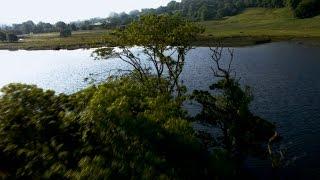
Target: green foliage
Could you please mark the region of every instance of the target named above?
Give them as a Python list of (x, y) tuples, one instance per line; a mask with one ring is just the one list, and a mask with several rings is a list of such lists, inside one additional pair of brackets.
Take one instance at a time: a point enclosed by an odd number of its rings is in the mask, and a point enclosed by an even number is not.
[(68, 116), (68, 97), (61, 95), (57, 96), (51, 91), (44, 91), (33, 86), (15, 84), (6, 86), (2, 90), (3, 95), (0, 100), (0, 146), (1, 152), (9, 161), (1, 161), (1, 166), (6, 168), (13, 177), (44, 177), (46, 176), (61, 177), (63, 169), (67, 168), (67, 164), (74, 162), (73, 150), (77, 149), (80, 138), (78, 133), (78, 128), (75, 122), (69, 121)]
[(18, 38), (15, 34), (7, 32), (1, 31), (0, 32), (0, 41), (7, 42), (17, 42), (18, 40)]
[[(251, 8), (246, 10), (241, 14), (224, 19), (225, 20), (208, 21), (200, 23), (206, 28), (206, 34), (211, 34), (217, 38), (224, 38), (223, 43), (227, 46), (234, 46), (241, 43), (252, 40), (253, 44), (260, 39), (272, 39), (272, 41), (287, 40), (293, 37), (298, 39), (302, 39), (307, 37), (316, 41), (320, 36), (320, 21), (319, 16), (305, 19), (301, 19), (293, 18), (293, 14), (289, 8), (274, 9), (258, 8)], [(303, 31), (301, 31), (301, 27), (305, 27)]]
[[(97, 57), (106, 59), (115, 56), (132, 66), (135, 71), (140, 75), (140, 80), (143, 81), (151, 74), (155, 74), (159, 82), (165, 79), (170, 84), (167, 86), (162, 86), (162, 82), (155, 85), (162, 92), (169, 92), (173, 93), (177, 92), (178, 98), (182, 95), (185, 89), (180, 82), (179, 77), (182, 72), (185, 61), (185, 55), (192, 47), (192, 42), (195, 41), (204, 30), (201, 26), (197, 25), (186, 20), (178, 15), (144, 15), (129, 25), (123, 30), (119, 30), (116, 34), (118, 38), (114, 44), (118, 45), (120, 50), (116, 51), (112, 48), (100, 48), (94, 52)], [(146, 57), (147, 60), (151, 62), (150, 66), (146, 65), (141, 59), (141, 54)], [(132, 52), (134, 51), (130, 48), (137, 45), (141, 50), (137, 52)], [(168, 70), (167, 74), (163, 73)]]
[(67, 28), (67, 24), (61, 21), (60, 21), (56, 23), (55, 26), (59, 31), (60, 31)]
[[(273, 131), (274, 126), (268, 122), (252, 114), (249, 109), (251, 98), (249, 89), (242, 89), (236, 79), (230, 77), (229, 71), (219, 70), (225, 74), (224, 78), (210, 87), (216, 94), (200, 91), (194, 92), (194, 98), (203, 105), (203, 112), (198, 115), (199, 119), (220, 128), (223, 133), (223, 141), (210, 153), (206, 147), (192, 127), (181, 107), (184, 97), (185, 87), (179, 83), (179, 77), (183, 69), (186, 52), (192, 48), (191, 43), (205, 30), (200, 26), (189, 22), (177, 15), (147, 15), (134, 22), (126, 28), (117, 32), (118, 38), (116, 42), (120, 50), (116, 51), (111, 48), (103, 48), (96, 51), (97, 55), (101, 57), (117, 56), (134, 67), (133, 72), (128, 76), (110, 80), (98, 86), (93, 86), (72, 95), (56, 94), (52, 91), (45, 91), (35, 86), (16, 84), (6, 86), (1, 90), (0, 107), (0, 176), (4, 171), (7, 178), (46, 179), (212, 179), (233, 178), (237, 175), (236, 170), (238, 161), (234, 158), (238, 153), (245, 157), (252, 149), (252, 145), (259, 145), (266, 140)], [(142, 64), (139, 56), (131, 52), (130, 48), (136, 45), (140, 46), (144, 55), (152, 64), (156, 74)], [(62, 31), (70, 28), (62, 22), (56, 25)], [(203, 7), (202, 16), (206, 10)], [(165, 69), (168, 73), (164, 74)]]
[(256, 116), (251, 113), (249, 107), (252, 97), (249, 87), (242, 88), (239, 83), (238, 80), (231, 76), (230, 66), (233, 58), (233, 53), (231, 50), (231, 60), (229, 66), (225, 69), (220, 66), (220, 62), (223, 49), (215, 48), (217, 49), (212, 49), (212, 58), (216, 65), (214, 72), (215, 76), (220, 79), (210, 86), (211, 93), (207, 91), (194, 91), (192, 98), (202, 105), (202, 112), (195, 117), (199, 122), (204, 122), (219, 128), (221, 132), (221, 136), (216, 135), (215, 139), (222, 139), (217, 143), (227, 151), (234, 158), (236, 163), (242, 163), (241, 160), (249, 154), (254, 155), (263, 155), (265, 151), (262, 150), (262, 148), (274, 134), (275, 126), (267, 121)]
[(294, 10), (294, 12), (295, 16), (301, 18), (305, 18), (312, 17), (319, 14), (320, 12), (320, 0), (302, 0), (297, 6)]
[(126, 45), (134, 45), (150, 47), (152, 46), (156, 46), (164, 50), (166, 46), (190, 46), (191, 42), (195, 41), (198, 35), (204, 32), (204, 29), (201, 27), (189, 22), (180, 16), (178, 15), (173, 16), (169, 15), (146, 15), (137, 20), (132, 23), (123, 31), (118, 34), (121, 41), (120, 43)]
[[(198, 156), (196, 152), (201, 152), (189, 123), (182, 119), (183, 115), (178, 104), (170, 99), (170, 95), (153, 96), (154, 92), (151, 92), (146, 89), (138, 82), (134, 83), (125, 80), (121, 82), (117, 81), (103, 86), (94, 94), (81, 119), (81, 123), (88, 124), (83, 131), (83, 138), (88, 144), (87, 150), (103, 148), (99, 151), (92, 151), (92, 156), (96, 156), (100, 157), (100, 168), (109, 168), (111, 172), (109, 176), (111, 178), (121, 177), (126, 178), (138, 178), (136, 179), (158, 177), (175, 177), (184, 176), (181, 172), (191, 171), (187, 174), (199, 173), (199, 169), (193, 164), (193, 159), (182, 161), (183, 157), (189, 157)], [(162, 170), (160, 167), (169, 167)], [(113, 157), (108, 162), (108, 157)], [(80, 174), (84, 170), (80, 170)], [(84, 153), (89, 155), (89, 152)]]
[(12, 26), (8, 26), (3, 29), (5, 30), (9, 30), (13, 32), (15, 34), (24, 34), (37, 33), (52, 32), (56, 31), (55, 26), (49, 23), (40, 22), (37, 24), (36, 24), (32, 21), (27, 21), (20, 24), (13, 24)]
[(152, 13), (157, 14), (164, 14), (166, 13), (171, 14), (175, 14), (177, 13), (191, 20), (198, 21), (217, 19), (227, 16), (231, 16), (239, 13), (248, 7), (258, 7), (279, 8), (285, 6), (284, 0), (182, 0), (181, 2), (177, 2), (171, 1), (168, 5), (164, 7), (160, 7), (156, 9), (146, 9), (142, 10), (142, 14)]
[(302, 0), (287, 0), (287, 6), (291, 7), (294, 11), (295, 7), (296, 9), (297, 7), (301, 1)]
[[(8, 178), (50, 178), (59, 179), (63, 178), (72, 179), (112, 179), (116, 178), (135, 179), (174, 179), (197, 178), (212, 176), (214, 172), (209, 166), (211, 158), (197, 138), (189, 122), (185, 120), (185, 112), (181, 110), (180, 104), (173, 100), (170, 94), (161, 94), (153, 89), (129, 77), (111, 81), (97, 87), (92, 87), (69, 96), (61, 94), (57, 95), (52, 91), (44, 91), (34, 86), (12, 84), (3, 88), (0, 100), (0, 172), (6, 172)], [(149, 81), (156, 81), (152, 77)]]
[(60, 37), (69, 37), (73, 34), (72, 33), (71, 29), (67, 28), (63, 29), (61, 29), (60, 32)]
[(288, 0), (287, 3), (288, 6), (293, 10), (295, 17), (302, 18), (307, 18), (315, 16), (319, 14), (320, 14), (320, 0)]
[(18, 41), (18, 37), (14, 34), (10, 33), (6, 33), (6, 41), (9, 42), (17, 42)]
[(58, 32), (42, 34), (27, 35), (20, 38), (24, 39), (18, 43), (0, 43), (0, 49), (21, 50), (21, 49), (28, 50), (51, 50), (68, 49), (70, 50), (82, 48), (97, 48), (103, 46), (105, 46), (107, 42), (111, 42), (112, 37), (109, 33), (109, 31), (103, 30), (94, 30), (90, 31), (82, 31), (72, 32), (72, 37), (66, 38), (60, 37), (60, 33)]
[(219, 127), (223, 133), (223, 139), (222, 144), (227, 150), (234, 151), (242, 151), (246, 152), (248, 147), (259, 142), (265, 143), (274, 133), (274, 126), (266, 121), (253, 115), (249, 110), (249, 104), (252, 98), (251, 97), (250, 92), (247, 88), (243, 90), (235, 79), (231, 79), (229, 80), (223, 79), (209, 87), (211, 90), (222, 93), (211, 94), (204, 91), (195, 91), (194, 94), (195, 100), (200, 103), (203, 107), (202, 113), (197, 116), (197, 119)]
[(3, 31), (7, 31), (20, 35), (24, 35), (36, 33), (43, 33), (58, 32), (63, 29), (66, 29), (68, 26), (70, 29), (77, 30), (78, 26), (77, 28), (74, 23), (72, 23), (68, 25), (65, 23), (61, 21), (57, 22), (56, 24), (52, 24), (48, 23), (40, 22), (37, 24), (36, 24), (32, 21), (27, 21), (20, 24), (13, 24), (12, 26), (8, 26), (0, 27)]
[(6, 33), (1, 31), (0, 32), (0, 41), (6, 41)]
[(60, 21), (56, 23), (55, 26), (59, 31), (60, 33), (60, 37), (70, 37), (72, 33), (71, 27), (68, 26), (68, 25), (61, 21)]

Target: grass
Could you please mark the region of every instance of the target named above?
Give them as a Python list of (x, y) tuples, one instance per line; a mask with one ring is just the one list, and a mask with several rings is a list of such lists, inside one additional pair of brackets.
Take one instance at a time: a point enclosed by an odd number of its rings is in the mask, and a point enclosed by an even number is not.
[[(210, 42), (220, 40), (227, 46), (239, 46), (250, 45), (274, 41), (291, 40), (301, 40), (314, 43), (320, 46), (320, 16), (306, 19), (298, 19), (294, 18), (292, 12), (287, 8), (276, 9), (254, 8), (249, 8), (240, 14), (235, 16), (229, 17), (219, 20), (200, 22), (206, 29), (205, 33), (198, 42), (195, 42), (195, 45), (206, 45)], [(72, 49), (97, 47), (107, 45), (111, 38), (110, 31), (104, 30), (93, 30), (91, 31), (83, 31), (73, 32), (73, 36), (66, 38), (60, 38), (58, 33), (51, 33), (30, 35), (25, 37), (23, 41), (16, 43), (0, 43), (0, 49), (8, 49), (12, 50), (23, 49), (31, 50), (40, 49)]]
[(315, 17), (306, 19), (298, 19), (294, 18), (292, 12), (287, 8), (276, 9), (254, 8), (249, 8), (242, 13), (238, 15), (224, 18), (223, 20), (207, 21), (201, 23), (206, 29), (206, 36), (217, 38), (229, 40), (240, 40), (242, 39), (262, 41), (265, 39), (270, 38), (270, 40), (306, 39), (312, 39), (318, 41), (320, 40), (320, 16)]
[(29, 50), (48, 49), (68, 49), (87, 48), (98, 47), (107, 44), (110, 37), (110, 31), (104, 30), (93, 30), (89, 31), (81, 31), (73, 32), (72, 37), (63, 38), (59, 37), (59, 33), (47, 33), (30, 35), (22, 37), (23, 40), (16, 43), (0, 43), (0, 49), (8, 49), (12, 50), (23, 49)]

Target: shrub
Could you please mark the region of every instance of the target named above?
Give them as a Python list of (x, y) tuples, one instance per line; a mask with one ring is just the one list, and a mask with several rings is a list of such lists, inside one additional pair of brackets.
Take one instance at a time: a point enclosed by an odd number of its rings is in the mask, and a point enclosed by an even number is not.
[(71, 29), (67, 28), (60, 30), (60, 37), (69, 37), (73, 34), (72, 33)]
[(1, 90), (3, 94), (0, 99), (0, 171), (7, 172), (9, 178), (52, 178), (59, 179), (63, 178), (80, 179), (86, 178), (103, 179), (112, 178), (139, 179), (179, 179), (203, 177), (207, 177), (214, 173), (209, 166), (210, 157), (207, 151), (196, 137), (191, 125), (185, 118), (185, 112), (181, 110), (180, 104), (173, 100), (170, 94), (161, 94), (131, 78), (124, 78), (113, 80), (97, 87), (92, 87), (71, 95), (57, 95), (52, 91), (45, 91), (34, 86), (15, 84), (8, 85)]
[(11, 33), (7, 33), (6, 36), (6, 41), (9, 42), (17, 42), (18, 41), (18, 37), (14, 34)]
[(0, 41), (6, 41), (6, 33), (5, 33), (1, 31), (0, 32)]
[(320, 13), (320, 0), (302, 0), (299, 5), (294, 9), (294, 13), (296, 17), (303, 18), (305, 18), (312, 17)]

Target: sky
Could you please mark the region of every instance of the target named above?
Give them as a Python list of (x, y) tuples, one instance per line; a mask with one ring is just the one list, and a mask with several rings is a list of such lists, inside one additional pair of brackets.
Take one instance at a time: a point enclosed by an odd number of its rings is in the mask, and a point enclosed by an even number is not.
[(166, 4), (172, 0), (4, 0), (4, 2), (1, 1), (0, 20), (0, 24), (5, 24), (20, 23), (28, 20), (32, 20), (36, 23), (40, 21), (54, 23), (61, 20), (67, 22), (79, 20), (89, 19), (95, 17), (106, 17), (112, 12), (129, 12), (132, 10), (146, 8), (155, 8)]

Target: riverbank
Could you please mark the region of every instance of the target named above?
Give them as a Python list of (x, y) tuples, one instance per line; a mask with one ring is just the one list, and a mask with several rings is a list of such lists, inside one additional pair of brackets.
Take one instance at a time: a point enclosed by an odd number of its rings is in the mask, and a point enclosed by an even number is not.
[[(0, 43), (0, 50), (13, 50), (11, 51), (20, 50), (56, 50), (65, 49), (69, 50), (82, 49), (96, 48), (108, 45), (112, 40), (112, 35), (96, 35), (94, 31), (90, 33), (81, 35), (82, 34), (76, 34), (71, 37), (65, 38), (41, 36), (43, 37), (31, 37), (20, 42), (14, 43)], [(218, 42), (227, 47), (238, 47), (249, 46), (268, 43), (274, 42), (287, 41), (292, 41), (301, 44), (306, 44), (311, 45), (320, 46), (320, 37), (306, 37), (284, 36), (236, 36), (220, 37), (205, 35), (200, 37), (198, 41), (194, 42), (194, 46), (215, 46)]]
[[(0, 43), (0, 50), (56, 50), (65, 49), (69, 50), (95, 48), (105, 46), (109, 44), (115, 38), (109, 31), (105, 30), (101, 30), (97, 31), (93, 30), (94, 31), (85, 31), (73, 32), (73, 35), (71, 37), (63, 38), (59, 37), (59, 33), (50, 33), (30, 35), (23, 37), (19, 42), (13, 43)], [(221, 42), (226, 46), (230, 47), (247, 46), (252, 45), (272, 42), (282, 40), (290, 40), (287, 38), (273, 38), (266, 36), (213, 36), (207, 33), (200, 36), (198, 41), (194, 42), (194, 46), (207, 46), (212, 45), (217, 42)]]
[(52, 50), (67, 49), (69, 50), (85, 48), (92, 48), (104, 46), (110, 42), (112, 37), (109, 30), (92, 30), (90, 31), (79, 31), (73, 32), (71, 37), (63, 38), (59, 37), (59, 33), (51, 33), (35, 34), (21, 37), (20, 42), (10, 43), (3, 43), (5, 42), (0, 43), (0, 49), (3, 50)]
[[(197, 46), (204, 46), (213, 45), (217, 42), (221, 42), (224, 46), (233, 47), (248, 46), (272, 42), (287, 41), (293, 41), (299, 43), (305, 43), (320, 46), (320, 16), (304, 19), (298, 19), (294, 18), (290, 9), (286, 8), (275, 9), (255, 8), (249, 8), (240, 14), (235, 16), (225, 18), (221, 20), (207, 21), (198, 23), (206, 28), (205, 32), (194, 45)], [(50, 33), (30, 35), (23, 37), (22, 41), (15, 43), (0, 43), (0, 49), (5, 50), (17, 50), (21, 49), (26, 50), (51, 50), (68, 49), (70, 50), (84, 48), (94, 48), (109, 45), (113, 38), (112, 34), (110, 30), (92, 30), (90, 31), (81, 31), (73, 32), (73, 36), (66, 38), (60, 38), (58, 33)]]

